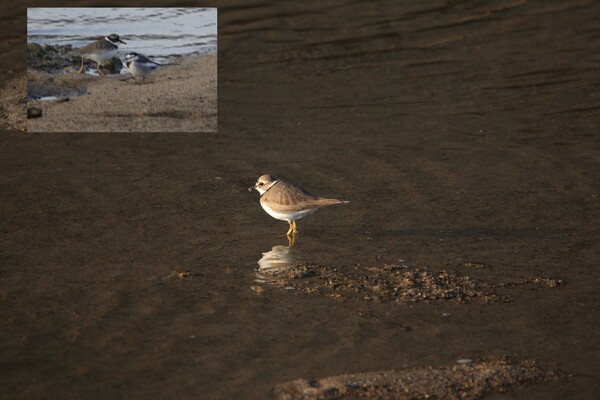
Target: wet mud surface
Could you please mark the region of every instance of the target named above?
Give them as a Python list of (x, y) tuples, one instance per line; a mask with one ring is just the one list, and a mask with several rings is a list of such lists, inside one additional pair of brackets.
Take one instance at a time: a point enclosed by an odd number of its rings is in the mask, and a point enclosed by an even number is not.
[[(504, 377), (508, 391), (466, 389), (464, 398), (597, 399), (600, 392), (600, 312), (598, 291), (600, 250), (600, 173), (598, 40), (600, 7), (594, 1), (406, 2), (224, 2), (219, 4), (218, 134), (159, 134), (23, 133), (27, 81), (25, 67), (5, 60), (25, 59), (25, 5), (9, 1), (0, 21), (6, 31), (0, 44), (1, 141), (0, 176), (0, 396), (12, 399), (52, 398), (263, 399), (275, 396), (274, 388), (291, 388), (290, 382), (359, 383), (377, 397), (381, 382), (402, 382), (396, 372), (407, 371), (424, 379), (423, 393), (451, 393), (452, 388), (484, 387), (475, 377)], [(314, 192), (351, 200), (347, 206), (320, 210), (298, 223), (300, 233), (293, 248), (283, 235), (288, 225), (265, 214), (256, 194), (246, 191), (261, 174), (273, 174)], [(461, 359), (484, 360), (453, 367)], [(283, 281), (268, 280), (280, 273)]]

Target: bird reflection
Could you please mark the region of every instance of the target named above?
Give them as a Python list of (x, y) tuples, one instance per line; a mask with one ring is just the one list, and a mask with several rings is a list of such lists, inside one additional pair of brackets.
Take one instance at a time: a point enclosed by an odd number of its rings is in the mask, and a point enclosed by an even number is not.
[(301, 254), (297, 248), (292, 243), (288, 246), (282, 245), (276, 245), (269, 251), (264, 253), (258, 263), (259, 267), (256, 276), (256, 282), (266, 282), (274, 284), (281, 284), (280, 280), (285, 270), (291, 267), (302, 263)]

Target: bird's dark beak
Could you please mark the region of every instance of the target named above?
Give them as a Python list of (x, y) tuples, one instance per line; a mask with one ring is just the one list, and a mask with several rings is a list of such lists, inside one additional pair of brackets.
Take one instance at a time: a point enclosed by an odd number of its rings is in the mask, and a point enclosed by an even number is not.
[(124, 44), (128, 44), (127, 43), (121, 40), (118, 41), (122, 43)]
[(251, 191), (256, 188), (253, 186), (251, 187), (250, 188), (249, 186), (248, 191)]

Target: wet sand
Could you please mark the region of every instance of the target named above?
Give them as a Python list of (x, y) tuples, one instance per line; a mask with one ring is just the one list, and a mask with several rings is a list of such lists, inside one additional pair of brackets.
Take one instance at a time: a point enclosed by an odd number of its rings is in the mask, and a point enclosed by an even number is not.
[[(595, 399), (600, 392), (600, 311), (598, 296), (600, 248), (600, 185), (598, 4), (591, 1), (565, 2), (422, 3), (338, 3), (226, 3), (219, 8), (219, 131), (213, 134), (2, 134), (1, 189), (0, 384), (8, 398), (140, 398), (265, 399), (277, 395), (277, 389), (291, 382), (322, 382), (333, 377), (367, 377), (367, 385), (390, 371), (439, 371), (465, 359), (509, 358), (517, 363), (537, 360), (565, 373), (560, 379), (532, 380), (501, 395), (494, 390), (484, 398)], [(323, 269), (293, 288), (265, 280), (257, 264), (267, 252), (283, 253), (287, 225), (268, 216), (259, 206), (258, 195), (245, 190), (263, 173), (278, 175), (318, 194), (351, 200), (343, 207), (324, 209), (297, 223), (301, 232), (287, 260)], [(387, 265), (400, 265), (406, 273), (423, 274), (434, 284), (442, 270), (451, 278), (439, 283), (474, 282), (473, 290), (492, 301), (428, 299), (416, 301), (371, 300), (373, 278), (384, 282), (384, 288), (399, 282), (383, 274)], [(333, 280), (342, 295), (333, 296), (316, 284), (320, 275)], [(435, 373), (425, 374), (427, 394), (440, 383)], [(22, 6), (8, 7), (8, 18), (25, 15)], [(346, 296), (342, 290), (355, 277), (358, 290)], [(0, 64), (3, 93), (8, 65)], [(2, 41), (0, 50), (14, 51)], [(370, 276), (362, 267), (375, 268)], [(25, 68), (13, 71), (25, 77)]]
[(535, 362), (512, 362), (500, 359), (475, 362), (471, 360), (460, 360), (465, 364), (436, 368), (409, 368), (399, 371), (386, 371), (371, 373), (348, 374), (316, 380), (297, 380), (279, 385), (273, 391), (274, 399), (287, 400), (346, 399), (393, 399), (400, 400), (437, 399), (476, 399), (492, 392), (506, 392), (516, 387), (528, 384), (556, 381), (565, 377), (559, 372), (547, 371), (537, 366)]
[(42, 96), (56, 96), (62, 101), (28, 101), (28, 107), (40, 108), (43, 113), (42, 117), (27, 120), (27, 130), (31, 132), (215, 132), (217, 128), (217, 55), (206, 56), (190, 56), (177, 60), (177, 65), (168, 65), (160, 68), (148, 78), (128, 79), (132, 76), (114, 75), (94, 76), (71, 73), (48, 73), (32, 69), (28, 70), (29, 92)]
[(27, 83), (23, 76), (15, 73), (11, 69), (9, 72), (5, 72), (5, 79), (2, 83), (2, 90), (0, 93), (0, 125), (4, 129), (12, 131), (20, 131), (22, 132), (26, 130), (27, 96)]

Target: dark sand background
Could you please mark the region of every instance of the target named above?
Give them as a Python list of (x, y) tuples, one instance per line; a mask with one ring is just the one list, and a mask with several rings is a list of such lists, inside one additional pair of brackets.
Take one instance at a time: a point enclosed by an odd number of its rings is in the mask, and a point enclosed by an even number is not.
[[(238, 1), (206, 4), (219, 6), (219, 125), (217, 134), (3, 134), (1, 163), (0, 396), (7, 399), (60, 398), (265, 399), (275, 385), (300, 378), (316, 378), (347, 373), (454, 364), (457, 359), (507, 355), (519, 359), (537, 359), (553, 363), (573, 376), (560, 382), (536, 385), (488, 398), (561, 399), (596, 399), (600, 393), (599, 231), (600, 5), (595, 1), (405, 2)], [(259, 206), (257, 194), (245, 190), (262, 173), (274, 173), (323, 195), (350, 199), (349, 205), (322, 210), (298, 224), (302, 231), (295, 250), (307, 261), (341, 269), (357, 263), (375, 265), (401, 260), (413, 267), (454, 270), (488, 281), (538, 276), (562, 279), (567, 285), (549, 289), (507, 288), (513, 302), (396, 304), (334, 299), (291, 291), (255, 282), (257, 260), (274, 246), (285, 244), (285, 224), (266, 215)], [(13, 75), (25, 76), (25, 9), (22, 2), (8, 1), (2, 16), (0, 86), (5, 97)], [(484, 263), (486, 268), (470, 268), (468, 262)], [(174, 269), (190, 272), (180, 280)]]

